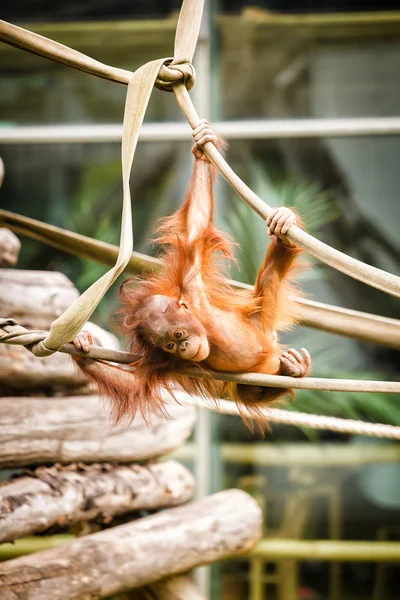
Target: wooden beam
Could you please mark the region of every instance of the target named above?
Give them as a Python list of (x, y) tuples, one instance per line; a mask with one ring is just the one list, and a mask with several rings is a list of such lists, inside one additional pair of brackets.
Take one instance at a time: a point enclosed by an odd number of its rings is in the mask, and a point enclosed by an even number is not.
[(292, 45), (297, 42), (305, 41), (308, 43), (351, 40), (354, 44), (354, 39), (367, 41), (370, 40), (385, 37), (398, 36), (400, 29), (400, 11), (349, 12), (294, 14), (282, 13), (248, 7), (240, 16), (234, 15), (220, 15), (217, 20), (223, 44), (229, 39), (233, 44), (239, 40), (244, 40), (244, 30), (246, 34), (246, 43), (258, 44), (258, 47), (264, 47), (268, 44), (279, 39), (281, 48), (287, 46), (289, 38)]
[(204, 564), (228, 558), (247, 551), (254, 546), (261, 534), (262, 516), (261, 509), (254, 499), (240, 490), (228, 490), (207, 497), (194, 503), (177, 508), (169, 509), (133, 522), (80, 538), (67, 544), (38, 553), (8, 561), (0, 564), (0, 597), (4, 600), (13, 600), (17, 597), (36, 598), (43, 600), (70, 600), (103, 598), (131, 588), (142, 587), (170, 575), (174, 575)]
[(59, 462), (64, 464), (76, 461), (89, 462), (113, 461), (122, 463), (147, 460), (171, 451), (184, 442), (192, 432), (196, 417), (196, 409), (189, 406), (183, 407), (171, 401), (168, 410), (171, 419), (161, 420), (155, 417), (151, 418), (147, 425), (139, 416), (130, 424), (122, 423), (112, 428), (109, 412), (103, 400), (97, 396), (74, 396), (55, 398), (3, 397), (0, 401), (0, 468)]
[(170, 461), (140, 465), (113, 466), (109, 464), (54, 466), (47, 468), (39, 468), (30, 475), (17, 478), (0, 485), (0, 542), (13, 541), (18, 538), (45, 530), (56, 524), (67, 526), (75, 522), (102, 518), (108, 523), (113, 516), (140, 510), (153, 510), (182, 504), (192, 499), (194, 487), (194, 478), (187, 469), (175, 461)]

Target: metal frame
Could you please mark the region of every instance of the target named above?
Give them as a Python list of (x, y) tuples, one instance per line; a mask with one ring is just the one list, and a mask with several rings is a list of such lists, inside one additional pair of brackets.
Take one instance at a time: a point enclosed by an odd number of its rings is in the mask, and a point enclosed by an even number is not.
[[(251, 139), (293, 139), (329, 137), (387, 136), (400, 135), (400, 117), (377, 117), (371, 118), (309, 119), (289, 119), (218, 121), (214, 123), (216, 130), (227, 140)], [(0, 126), (0, 144), (46, 144), (101, 143), (120, 142), (122, 138), (122, 124), (83, 124), (73, 125), (56, 124), (43, 126)], [(142, 126), (139, 140), (144, 142), (187, 141), (191, 138), (191, 130), (187, 122), (167, 122), (165, 123), (146, 123)], [(197, 101), (201, 115), (209, 116), (202, 100)], [(206, 70), (200, 63), (197, 70), (201, 72), (202, 82), (207, 79)]]

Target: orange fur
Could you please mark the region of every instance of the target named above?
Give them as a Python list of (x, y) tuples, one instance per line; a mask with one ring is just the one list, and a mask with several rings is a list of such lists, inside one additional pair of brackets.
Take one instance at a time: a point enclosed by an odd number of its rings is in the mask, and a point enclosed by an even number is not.
[(134, 372), (86, 359), (78, 362), (86, 374), (98, 384), (101, 393), (112, 400), (116, 421), (127, 415), (132, 418), (138, 410), (146, 419), (153, 412), (165, 415), (162, 391), (166, 389), (172, 392), (176, 383), (190, 394), (198, 394), (210, 400), (228, 396), (244, 404), (257, 414), (261, 403), (272, 401), (291, 390), (239, 385), (174, 375), (173, 368), (194, 364), (167, 352), (148, 342), (148, 322), (143, 307), (147, 298), (156, 295), (167, 296), (177, 302), (183, 299), (188, 302), (192, 314), (204, 326), (210, 347), (209, 357), (197, 365), (207, 371), (215, 369), (236, 372), (279, 373), (280, 348), (274, 331), (296, 322), (296, 312), (294, 304), (290, 299), (292, 275), (300, 249), (288, 247), (278, 239), (272, 240), (256, 281), (255, 291), (237, 291), (230, 287), (220, 258), (234, 260), (231, 240), (226, 235), (215, 229), (213, 222), (213, 168), (209, 162), (196, 160), (185, 200), (176, 213), (164, 219), (158, 229), (158, 242), (164, 250), (162, 271), (147, 278), (131, 277), (120, 288), (120, 307), (117, 313), (118, 329), (129, 339), (129, 350), (142, 357), (132, 366)]

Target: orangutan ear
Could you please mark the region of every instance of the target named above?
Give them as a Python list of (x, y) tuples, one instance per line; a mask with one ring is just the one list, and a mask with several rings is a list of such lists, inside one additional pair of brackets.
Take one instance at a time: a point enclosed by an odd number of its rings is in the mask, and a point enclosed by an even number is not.
[(188, 305), (184, 300), (180, 300), (179, 303), (180, 307), (185, 308), (183, 309), (189, 310), (189, 306)]

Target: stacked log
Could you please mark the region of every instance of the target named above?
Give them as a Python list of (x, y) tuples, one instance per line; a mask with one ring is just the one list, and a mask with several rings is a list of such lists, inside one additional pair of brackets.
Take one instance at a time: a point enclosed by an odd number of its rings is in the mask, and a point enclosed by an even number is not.
[[(79, 295), (78, 291), (64, 274), (55, 272), (33, 271), (10, 269), (0, 269), (0, 314), (16, 319), (20, 325), (29, 329), (49, 330), (51, 324)], [(0, 379), (3, 390), (19, 394), (26, 390), (39, 393), (44, 390), (50, 394), (55, 391), (63, 393), (82, 391), (91, 391), (87, 381), (68, 356), (58, 353), (39, 360), (21, 346), (1, 344), (0, 349)], [(84, 328), (91, 332), (95, 345), (119, 349), (119, 343), (114, 335), (89, 322)], [(0, 262), (1, 260), (1, 244), (0, 246)]]
[[(185, 442), (192, 432), (196, 416), (195, 408), (179, 405), (166, 395), (168, 420), (153, 418), (147, 423), (139, 415), (130, 423), (121, 423), (112, 428), (107, 404), (83, 378), (68, 356), (59, 353), (46, 358), (36, 358), (21, 346), (0, 345), (0, 469), (23, 469), (0, 485), (0, 543), (7, 544), (23, 537), (54, 530), (86, 532), (100, 530), (55, 547), (0, 563), (0, 598), (5, 600), (17, 598), (64, 600), (100, 598), (126, 592), (126, 599), (187, 600), (205, 600), (190, 578), (180, 574), (199, 565), (234, 556), (251, 548), (261, 535), (261, 512), (254, 500), (239, 490), (228, 490), (189, 504), (194, 492), (194, 478), (184, 466), (172, 460), (155, 461)], [(48, 330), (51, 323), (79, 294), (70, 281), (60, 273), (0, 269), (0, 316), (13, 318), (27, 328)], [(13, 265), (18, 254), (19, 242), (0, 229), (0, 265)], [(95, 325), (88, 323), (95, 345), (119, 349), (118, 339)]]
[(70, 600), (102, 598), (130, 588), (142, 587), (168, 576), (186, 571), (200, 565), (236, 555), (250, 549), (260, 534), (260, 509), (255, 500), (240, 490), (228, 490), (213, 495), (193, 503), (171, 509), (87, 536), (57, 547), (27, 556), (17, 558), (0, 564), (0, 597), (4, 600), (14, 600), (18, 597), (35, 598), (42, 600)]
[(138, 416), (131, 424), (123, 423), (112, 428), (109, 412), (103, 399), (93, 395), (81, 396), (41, 398), (31, 397), (3, 397), (0, 401), (0, 467), (4, 468), (28, 465), (37, 465), (58, 462), (65, 464), (76, 461), (92, 463), (101, 461), (125, 463), (132, 461), (144, 461), (170, 452), (185, 442), (194, 427), (196, 413), (192, 407), (171, 404), (168, 408), (169, 419), (162, 421), (155, 417), (146, 423)]
[(39, 468), (29, 474), (0, 485), (0, 542), (13, 541), (18, 538), (45, 530), (54, 525), (69, 525), (82, 521), (89, 521), (100, 518), (105, 523), (110, 522), (114, 516), (133, 511), (149, 511), (181, 504), (191, 500), (193, 493), (194, 483), (192, 475), (181, 465), (175, 461), (171, 460), (166, 462), (117, 466), (105, 463), (92, 465), (74, 464), (65, 466), (59, 465)]

